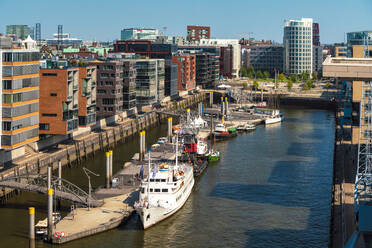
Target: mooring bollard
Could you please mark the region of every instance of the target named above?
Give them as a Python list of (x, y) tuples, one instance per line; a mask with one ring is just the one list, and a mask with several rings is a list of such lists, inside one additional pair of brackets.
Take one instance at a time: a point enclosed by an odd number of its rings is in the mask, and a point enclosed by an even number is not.
[(108, 152), (106, 152), (106, 188), (109, 189), (110, 187), (110, 153)]
[(33, 207), (29, 207), (29, 236), (30, 242), (35, 240), (35, 208)]
[(142, 161), (142, 157), (143, 153), (142, 155), (143, 148), (142, 150), (143, 146), (143, 143), (142, 145), (143, 141), (143, 137), (142, 139), (143, 132), (141, 132), (143, 131), (139, 132), (140, 139), (140, 143), (139, 156), (139, 160)]
[(190, 109), (189, 108), (185, 111), (187, 111), (187, 124), (190, 120)]
[(214, 106), (213, 105), (213, 93), (211, 90), (210, 95), (210, 107)]
[(52, 173), (52, 169), (49, 165), (47, 168), (47, 187), (48, 189), (51, 188), (51, 181)]
[(112, 184), (113, 168), (113, 151), (111, 150), (109, 151), (110, 155), (110, 162), (109, 173), (110, 187)]
[(49, 188), (48, 191), (48, 240), (51, 241), (53, 237), (54, 230), (53, 215), (53, 189)]
[(146, 142), (146, 137), (145, 139), (146, 135), (146, 131), (145, 130), (141, 133), (143, 133), (142, 136), (143, 141), (142, 142), (142, 160), (144, 160), (145, 153), (146, 149), (146, 144), (145, 146)]

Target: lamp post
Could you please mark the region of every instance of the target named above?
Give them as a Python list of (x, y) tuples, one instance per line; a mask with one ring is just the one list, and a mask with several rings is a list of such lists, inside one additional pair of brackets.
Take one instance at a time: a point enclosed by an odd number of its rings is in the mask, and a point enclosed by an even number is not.
[(84, 167), (83, 166), (83, 170), (86, 175), (88, 178), (88, 187), (89, 185), (88, 194), (89, 195), (88, 202), (88, 210), (90, 210), (90, 206), (91, 190), (91, 186), (90, 175), (88, 174), (91, 174), (98, 177), (99, 176), (101, 175), (95, 173)]

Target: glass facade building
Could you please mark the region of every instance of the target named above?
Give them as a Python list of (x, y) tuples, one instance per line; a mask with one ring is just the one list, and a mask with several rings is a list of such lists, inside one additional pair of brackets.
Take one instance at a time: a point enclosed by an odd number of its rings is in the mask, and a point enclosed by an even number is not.
[(129, 29), (125, 29), (121, 30), (121, 40), (156, 40), (157, 36), (159, 36), (159, 31), (156, 29), (149, 29), (131, 28), (127, 28)]
[(313, 68), (312, 64), (313, 62), (313, 18), (303, 18), (300, 20), (290, 20), (285, 22), (283, 43), (284, 47), (284, 71), (288, 74), (300, 74), (304, 72), (311, 73)]

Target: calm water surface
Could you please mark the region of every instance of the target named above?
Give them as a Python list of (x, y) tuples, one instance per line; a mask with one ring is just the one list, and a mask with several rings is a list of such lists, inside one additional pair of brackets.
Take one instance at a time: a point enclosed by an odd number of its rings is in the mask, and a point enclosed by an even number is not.
[[(138, 218), (133, 218), (126, 224), (114, 230), (84, 239), (68, 243), (61, 247), (217, 247), (327, 247), (329, 238), (330, 206), (331, 199), (334, 131), (334, 114), (328, 111), (297, 108), (284, 109), (286, 121), (281, 124), (269, 127), (259, 126), (256, 131), (240, 135), (232, 140), (216, 144), (216, 148), (222, 152), (222, 160), (211, 165), (197, 181), (193, 192), (183, 208), (172, 217), (145, 231), (140, 230)], [(29, 193), (24, 193), (10, 200), (9, 204), (0, 208), (0, 247), (27, 247), (28, 217), (27, 207), (36, 206), (37, 220), (46, 217), (46, 196)], [(139, 149), (137, 138), (117, 147), (114, 151), (114, 170), (116, 171)], [(70, 169), (64, 169), (63, 176), (87, 190), (87, 180), (80, 165)], [(83, 163), (90, 169), (104, 176), (104, 153), (97, 153), (95, 158)], [(166, 124), (150, 131), (147, 141), (153, 143), (157, 138), (166, 134)], [(104, 177), (94, 178), (93, 187), (104, 184)], [(39, 241), (36, 247), (53, 247)], [(68, 210), (70, 204), (64, 203), (64, 211)]]

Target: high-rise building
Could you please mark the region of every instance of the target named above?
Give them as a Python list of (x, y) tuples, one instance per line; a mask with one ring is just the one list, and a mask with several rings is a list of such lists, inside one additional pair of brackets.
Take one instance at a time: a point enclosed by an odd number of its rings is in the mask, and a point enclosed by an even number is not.
[(313, 69), (313, 18), (303, 18), (300, 20), (290, 20), (285, 22), (283, 43), (284, 47), (284, 71), (288, 74), (300, 74), (304, 72), (311, 73)]
[(136, 28), (127, 28), (122, 30), (121, 31), (121, 40), (156, 40), (159, 35), (159, 31), (156, 29), (152, 29), (144, 28), (146, 29)]
[(35, 39), (39, 44), (41, 40), (41, 25), (40, 23), (36, 23), (35, 32)]
[(210, 39), (210, 27), (208, 26), (187, 26), (187, 41), (192, 42), (198, 41), (201, 39)]
[(31, 40), (24, 42), (22, 47), (16, 49), (11, 47), (12, 43), (4, 37), (0, 37), (0, 120), (1, 124), (0, 133), (0, 162), (5, 162), (20, 156), (24, 155), (24, 145), (37, 141), (39, 136), (39, 65), (40, 55), (36, 48), (36, 44)]
[(6, 33), (7, 35), (14, 34), (12, 35), (17, 35), (17, 38), (22, 40), (26, 39), (29, 34), (30, 34), (30, 30), (28, 26), (26, 25), (7, 25), (6, 28)]

